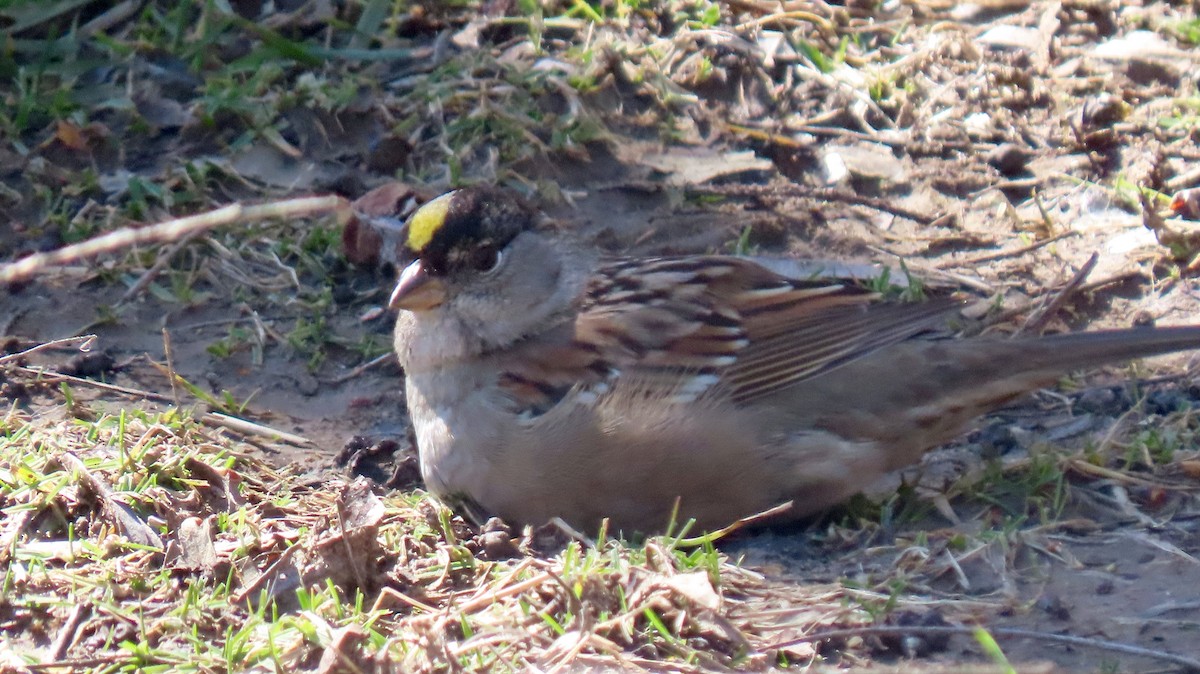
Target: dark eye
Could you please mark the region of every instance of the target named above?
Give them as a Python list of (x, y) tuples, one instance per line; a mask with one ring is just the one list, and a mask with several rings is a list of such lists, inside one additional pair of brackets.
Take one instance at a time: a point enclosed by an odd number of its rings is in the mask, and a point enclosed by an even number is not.
[(498, 267), (501, 257), (500, 251), (494, 246), (490, 245), (482, 245), (471, 253), (470, 263), (473, 269), (480, 272), (490, 272)]

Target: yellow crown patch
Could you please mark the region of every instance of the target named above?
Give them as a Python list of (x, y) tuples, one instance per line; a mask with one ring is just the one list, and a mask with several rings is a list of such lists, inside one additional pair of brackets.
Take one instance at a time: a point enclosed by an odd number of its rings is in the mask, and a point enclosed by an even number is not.
[(449, 192), (430, 201), (420, 207), (411, 217), (408, 224), (407, 246), (411, 250), (418, 253), (422, 251), (436, 233), (444, 224), (451, 200), (455, 192)]

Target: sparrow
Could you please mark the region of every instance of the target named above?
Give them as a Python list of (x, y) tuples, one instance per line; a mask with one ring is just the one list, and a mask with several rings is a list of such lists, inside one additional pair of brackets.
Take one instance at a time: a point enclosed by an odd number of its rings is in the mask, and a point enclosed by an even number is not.
[(607, 518), (609, 531), (653, 533), (689, 519), (709, 531), (790, 501), (786, 517), (801, 518), (832, 507), (961, 433), (973, 419), (1079, 368), (1200, 347), (1200, 326), (1125, 329), (1016, 339), (955, 339), (947, 328), (959, 301), (891, 302), (854, 283), (784, 277), (742, 257), (715, 255), (637, 258), (605, 256), (559, 228), (513, 192), (487, 185), (452, 191), (420, 206), (404, 225), (400, 239), (406, 262), (388, 302), (398, 313), (393, 344), (406, 378), (406, 403), (415, 431), (422, 475), (429, 491), (479, 521), (495, 515), (510, 524), (540, 525), (557, 516), (576, 528), (596, 531)]

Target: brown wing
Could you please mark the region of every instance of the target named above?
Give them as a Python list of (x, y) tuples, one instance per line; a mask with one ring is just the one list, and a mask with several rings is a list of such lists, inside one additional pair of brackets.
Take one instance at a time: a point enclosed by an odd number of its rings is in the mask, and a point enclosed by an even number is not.
[(954, 303), (944, 301), (919, 304), (877, 303), (877, 294), (858, 287), (823, 281), (800, 281), (784, 278), (748, 260), (715, 256), (611, 261), (599, 271), (574, 319), (519, 346), (521, 356), (505, 360), (507, 369), (503, 384), (516, 403), (534, 412), (549, 408), (576, 386), (602, 394), (617, 375), (650, 394), (686, 401), (715, 388), (741, 403), (765, 396), (876, 350), (937, 327)]

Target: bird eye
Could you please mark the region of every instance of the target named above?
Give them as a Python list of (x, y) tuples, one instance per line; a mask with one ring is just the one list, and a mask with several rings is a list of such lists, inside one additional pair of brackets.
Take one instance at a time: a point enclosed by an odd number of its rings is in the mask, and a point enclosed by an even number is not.
[(486, 273), (494, 270), (499, 266), (501, 259), (501, 252), (492, 245), (483, 245), (475, 250), (472, 254), (471, 261), (471, 266), (477, 271)]

